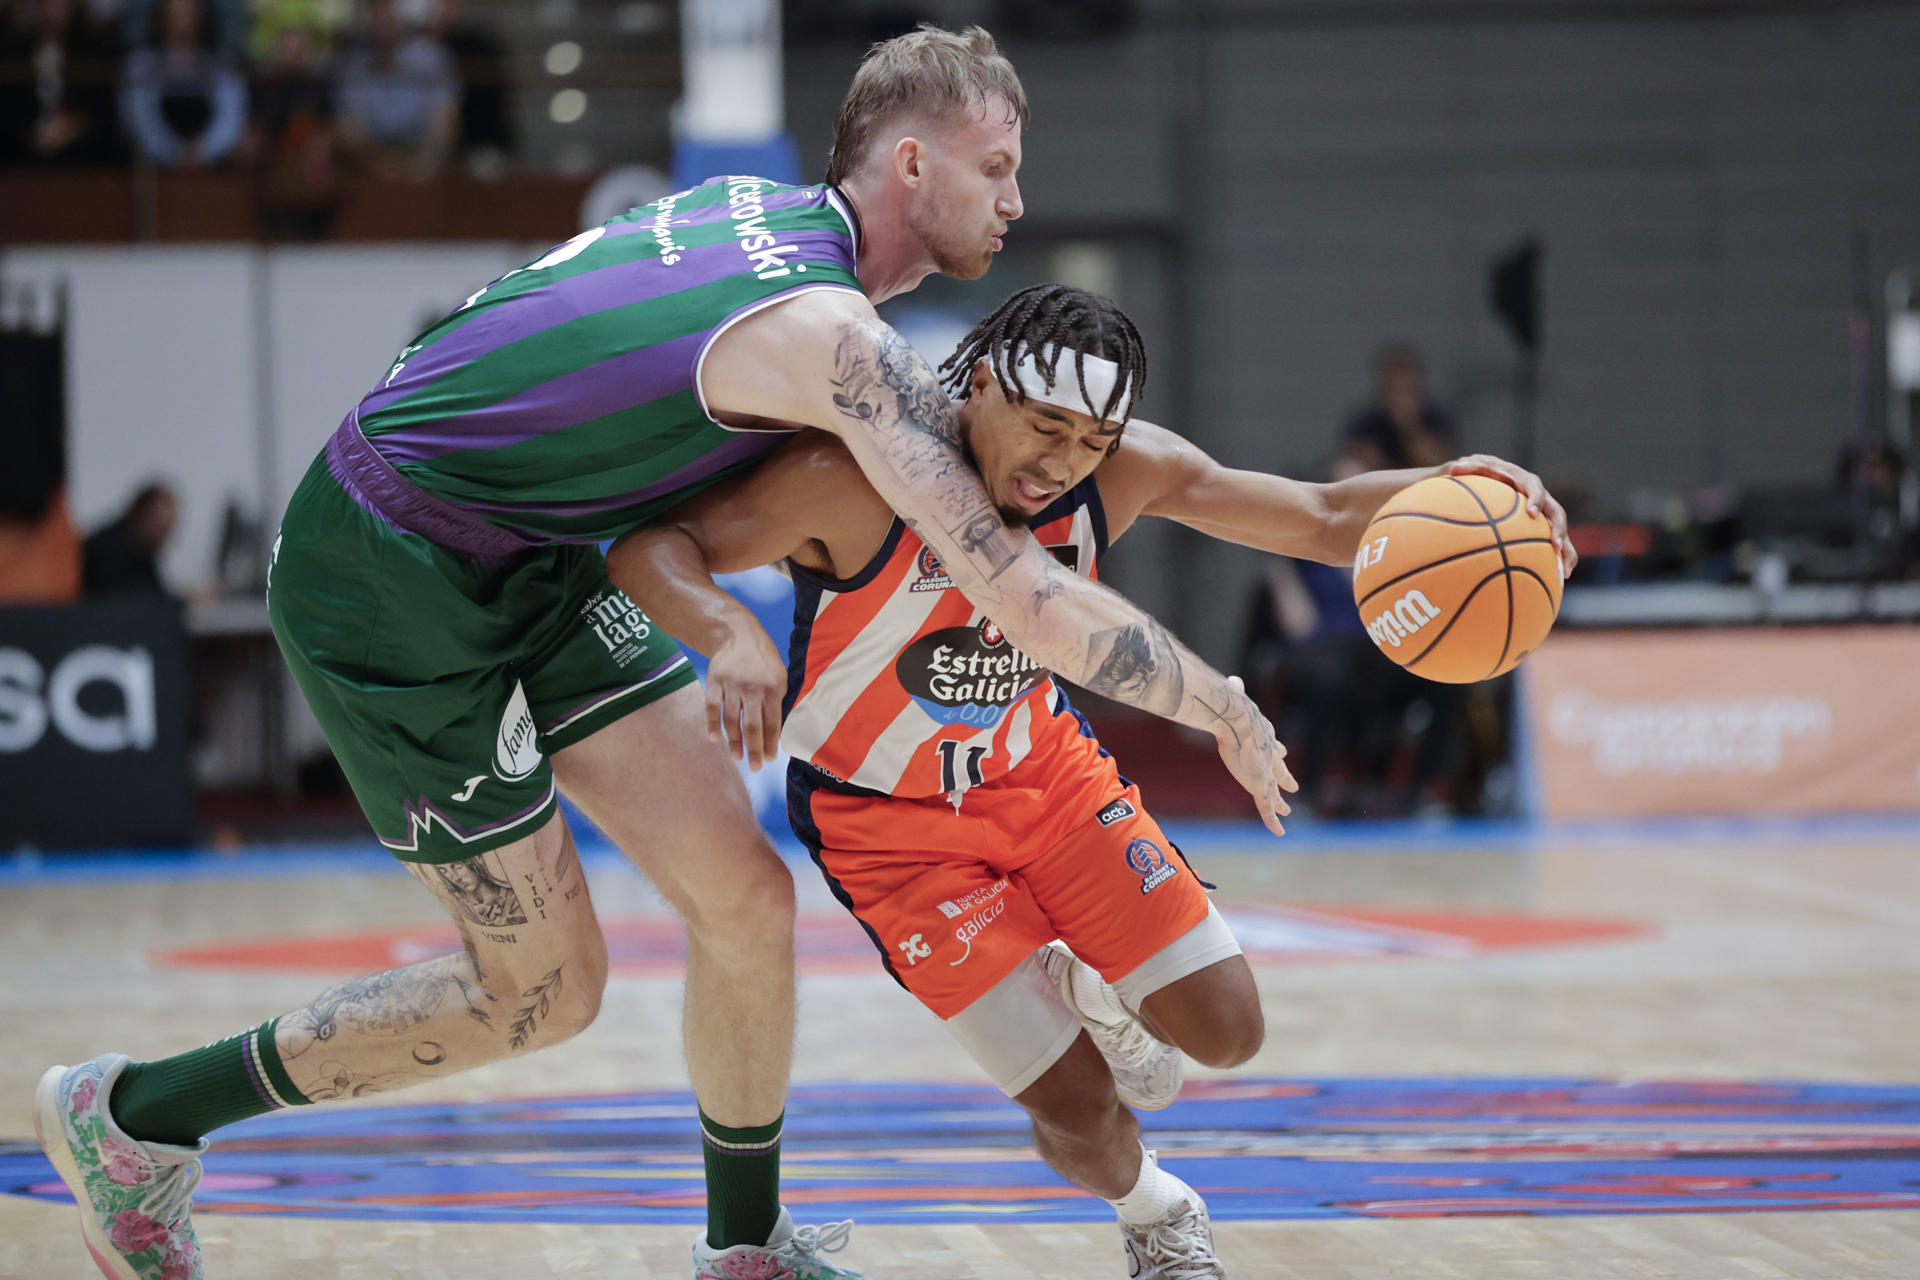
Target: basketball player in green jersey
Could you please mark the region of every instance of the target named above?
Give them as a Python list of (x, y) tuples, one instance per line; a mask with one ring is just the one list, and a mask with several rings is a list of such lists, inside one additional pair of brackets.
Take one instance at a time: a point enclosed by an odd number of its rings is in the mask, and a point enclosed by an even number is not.
[(611, 584), (595, 546), (759, 460), (804, 425), (839, 435), (870, 481), (1025, 653), (1078, 684), (1209, 732), (1275, 832), (1292, 782), (1269, 726), (1239, 690), (1120, 598), (1059, 566), (1029, 535), (1006, 528), (960, 447), (956, 416), (930, 368), (872, 309), (933, 273), (978, 278), (1022, 208), (1016, 177), (1027, 108), (1019, 81), (983, 30), (921, 30), (874, 49), (839, 113), (828, 186), (794, 189), (751, 177), (720, 178), (594, 228), (486, 287), (407, 346), (336, 432), (291, 499), (274, 551), (268, 602), (277, 639), (377, 835), (452, 915), (464, 951), (334, 987), (306, 1006), (197, 1051), (137, 1064), (114, 1052), (45, 1073), (35, 1099), (36, 1132), (80, 1204), (85, 1241), (104, 1274), (136, 1280), (196, 1280), (204, 1273), (187, 1209), (208, 1131), (279, 1107), (384, 1092), (562, 1041), (593, 1021), (607, 974), (606, 948), (555, 792), (563, 789), (654, 881), (688, 925), (685, 1049), (705, 1139), (710, 1221), (693, 1254), (695, 1277), (782, 1276), (818, 1280), (857, 1276), (822, 1256), (844, 1245), (848, 1228), (796, 1227), (778, 1201), (778, 1146), (793, 1024), (792, 880), (758, 829), (726, 753), (707, 739), (703, 701), (676, 646)]

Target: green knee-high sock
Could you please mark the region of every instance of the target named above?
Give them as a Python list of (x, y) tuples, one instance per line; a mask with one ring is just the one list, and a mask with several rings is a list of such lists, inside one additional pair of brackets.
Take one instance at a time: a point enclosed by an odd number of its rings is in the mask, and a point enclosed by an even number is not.
[(115, 1083), (109, 1101), (112, 1118), (129, 1136), (143, 1141), (190, 1145), (215, 1128), (289, 1106), (310, 1104), (310, 1100), (295, 1087), (280, 1059), (273, 1039), (277, 1018), (251, 1030), (175, 1057), (147, 1063), (129, 1063)]
[(779, 1216), (779, 1146), (784, 1114), (767, 1126), (736, 1128), (719, 1124), (700, 1112), (708, 1199), (707, 1244), (714, 1249), (766, 1244)]

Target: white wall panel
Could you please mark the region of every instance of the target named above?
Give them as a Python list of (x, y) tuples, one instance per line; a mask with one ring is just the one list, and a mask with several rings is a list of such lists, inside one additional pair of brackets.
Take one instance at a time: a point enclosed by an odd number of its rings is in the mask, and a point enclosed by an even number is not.
[(466, 245), (294, 246), (272, 250), (266, 258), (273, 348), (270, 406), (276, 489), (268, 498), (274, 521), (319, 449), (352, 407), (378, 382), (404, 345), (424, 327), (461, 304), (471, 293), (537, 254), (544, 246)]

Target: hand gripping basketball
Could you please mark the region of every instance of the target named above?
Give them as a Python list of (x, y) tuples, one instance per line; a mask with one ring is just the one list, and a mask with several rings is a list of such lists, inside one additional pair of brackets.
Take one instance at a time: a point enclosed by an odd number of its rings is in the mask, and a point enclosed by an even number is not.
[(1243, 788), (1255, 799), (1262, 821), (1276, 835), (1286, 834), (1280, 818), (1291, 811), (1283, 793), (1298, 791), (1298, 785), (1285, 764), (1286, 749), (1275, 738), (1272, 727), (1254, 702), (1246, 695), (1242, 678), (1233, 675), (1226, 680), (1227, 706), (1220, 712), (1215, 734), (1223, 762)]

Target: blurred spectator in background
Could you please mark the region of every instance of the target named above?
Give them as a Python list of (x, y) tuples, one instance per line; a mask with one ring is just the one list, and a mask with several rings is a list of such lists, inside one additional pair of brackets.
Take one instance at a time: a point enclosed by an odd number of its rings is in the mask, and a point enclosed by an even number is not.
[(340, 64), (335, 99), (342, 141), (347, 150), (375, 175), (426, 180), (441, 171), (457, 139), (461, 90), (450, 52), (437, 39), (404, 29), (390, 0), (369, 0), (364, 36)]
[(1367, 636), (1353, 600), (1350, 575), (1335, 566), (1275, 557), (1269, 559), (1255, 598), (1241, 663), (1262, 707), (1279, 728), (1301, 787), (1299, 799), (1322, 817), (1376, 817), (1449, 812), (1471, 801), (1458, 786), (1463, 689), (1421, 680), (1386, 659)]
[(1902, 490), (1906, 477), (1906, 462), (1887, 440), (1875, 438), (1862, 447), (1851, 442), (1843, 448), (1836, 462), (1835, 489), (1848, 500), (1858, 540), (1859, 575), (1868, 578), (1896, 578), (1915, 575), (1920, 566), (1920, 530), (1907, 525), (1902, 508)]
[(505, 171), (513, 149), (513, 134), (507, 99), (509, 65), (506, 47), (487, 27), (465, 18), (463, 0), (437, 0), (428, 30), (454, 57), (461, 86), (458, 126), (459, 143), (469, 172), (479, 177), (497, 177)]
[(159, 576), (158, 557), (175, 527), (179, 506), (173, 490), (161, 482), (147, 482), (135, 494), (121, 515), (87, 537), (83, 546), (83, 589), (86, 596), (135, 595), (162, 596), (170, 594)]
[(1375, 393), (1373, 402), (1349, 420), (1344, 433), (1343, 456), (1353, 462), (1359, 470), (1395, 469), (1438, 465), (1459, 455), (1451, 416), (1427, 399), (1423, 359), (1417, 349), (1407, 343), (1390, 343), (1380, 348), (1374, 358)]
[[(1430, 815), (1470, 809), (1479, 804), (1479, 771), (1462, 769), (1467, 755), (1485, 755), (1463, 739), (1471, 696), (1466, 688), (1426, 681), (1385, 658), (1368, 637), (1353, 598), (1350, 572), (1340, 567), (1274, 557), (1267, 561), (1252, 604), (1239, 664), (1259, 702), (1290, 746), (1301, 800), (1323, 817)], [(1435, 466), (1459, 455), (1450, 416), (1427, 399), (1421, 356), (1407, 343), (1389, 343), (1374, 355), (1375, 400), (1348, 421), (1327, 478), (1336, 482), (1370, 470)]]
[[(228, 61), (236, 61), (240, 58), (248, 27), (245, 0), (203, 0), (203, 16), (208, 44), (219, 57)], [(108, 7), (117, 8), (121, 16), (126, 45), (130, 50), (156, 44), (155, 31), (158, 26), (164, 34), (166, 0), (106, 0)]]
[(256, 71), (252, 88), (253, 118), (248, 147), (259, 174), (261, 214), (268, 236), (278, 239), (317, 239), (324, 233), (338, 200), (333, 90), (323, 54), (315, 49), (308, 26), (289, 22), (279, 28), (270, 57)]
[(77, 0), (14, 0), (5, 7), (5, 21), (0, 26), (0, 166), (113, 164), (124, 157), (115, 115), (115, 97), (121, 47), (113, 29), (90, 21)]
[(121, 110), (140, 153), (153, 163), (168, 167), (198, 167), (220, 163), (240, 145), (246, 128), (247, 88), (234, 56), (219, 52), (201, 0), (162, 0), (159, 45), (137, 49), (127, 57)]

